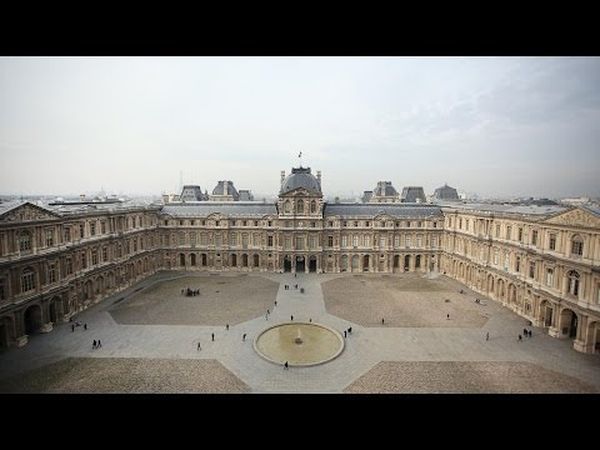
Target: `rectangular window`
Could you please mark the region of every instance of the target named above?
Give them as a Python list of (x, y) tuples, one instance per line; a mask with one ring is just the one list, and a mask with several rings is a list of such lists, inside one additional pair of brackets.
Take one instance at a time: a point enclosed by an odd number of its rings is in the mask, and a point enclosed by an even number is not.
[(552, 268), (548, 268), (546, 272), (546, 285), (550, 287), (553, 287), (553, 281), (554, 271)]
[(206, 233), (202, 233), (204, 234), (201, 234), (201, 245), (206, 246), (207, 244), (207, 237)]
[(217, 233), (215, 236), (215, 246), (217, 247), (221, 247), (222, 245), (222, 237), (220, 233)]
[(34, 273), (32, 272), (24, 272), (21, 278), (21, 288), (22, 292), (27, 292), (33, 290), (35, 285), (34, 284)]
[(359, 243), (359, 237), (358, 235), (354, 235), (353, 238), (353, 245), (354, 247), (358, 247)]
[(397, 234), (394, 238), (394, 247), (397, 248), (400, 246), (400, 236), (398, 235)]
[(496, 228), (495, 235), (498, 239), (500, 236), (500, 224), (496, 224)]
[(506, 240), (510, 240), (511, 238), (511, 226), (507, 226), (506, 229)]
[(531, 244), (535, 246), (537, 245), (537, 241), (538, 233), (535, 229), (534, 231), (533, 229), (531, 239)]
[(555, 250), (556, 248), (556, 235), (552, 234), (551, 234), (549, 238), (549, 249), (551, 250)]
[(87, 259), (86, 254), (84, 251), (81, 255), (81, 266), (83, 269), (87, 268)]
[(384, 249), (386, 246), (386, 238), (382, 236), (379, 241), (379, 247), (380, 249)]
[(57, 276), (56, 271), (56, 264), (50, 264), (48, 270), (48, 275), (49, 283), (55, 283), (56, 281)]
[(304, 248), (304, 241), (303, 237), (299, 236), (297, 236), (296, 239), (296, 250), (303, 250)]
[(197, 245), (196, 244), (196, 233), (192, 232), (191, 234), (190, 232), (190, 244), (193, 246)]
[(103, 220), (101, 223), (101, 234), (105, 234), (106, 232), (106, 224)]
[(5, 295), (4, 284), (4, 280), (0, 280), (0, 301), (5, 300), (6, 296)]
[(342, 247), (347, 247), (347, 236), (342, 236)]
[(431, 238), (431, 243), (433, 249), (437, 248), (437, 236), (436, 238), (435, 236)]
[(95, 222), (90, 222), (90, 235), (93, 236), (96, 234), (96, 226)]
[(237, 234), (233, 233), (230, 236), (230, 245), (232, 246), (236, 246), (237, 244)]
[(53, 234), (54, 234), (52, 229), (48, 229), (50, 230), (46, 230), (46, 246), (49, 247), (53, 246)]
[(71, 258), (67, 258), (65, 262), (65, 269), (66, 275), (70, 275), (73, 273), (73, 269), (72, 262)]
[(410, 236), (406, 236), (405, 239), (405, 247), (409, 248), (411, 245), (411, 238)]
[(80, 238), (83, 239), (84, 237), (84, 225), (83, 223), (79, 225), (80, 231)]
[(422, 247), (422, 237), (423, 236), (419, 235), (417, 237), (417, 247)]
[(520, 258), (521, 257), (517, 256), (515, 262), (515, 272), (520, 272)]
[(285, 236), (285, 242), (284, 240), (285, 245), (285, 249), (287, 250), (291, 250), (291, 237), (289, 236)]
[(268, 247), (273, 247), (273, 236), (269, 236), (267, 237)]
[(535, 262), (530, 262), (529, 271), (529, 278), (535, 278), (535, 266), (536, 266)]
[(243, 233), (242, 236), (242, 244), (243, 248), (246, 248), (248, 245), (248, 235), (247, 233)]
[(328, 236), (328, 247), (333, 247), (334, 241), (334, 237), (332, 236)]
[(499, 254), (498, 250), (495, 250), (494, 252), (493, 259), (493, 263), (494, 265), (498, 265), (498, 258)]
[(179, 244), (180, 246), (185, 245), (185, 235), (184, 233), (180, 233), (179, 236)]
[(93, 249), (91, 253), (92, 261), (92, 265), (94, 265), (98, 264), (98, 257), (97, 250)]
[(315, 236), (310, 236), (309, 239), (309, 248), (311, 249), (315, 249), (316, 247), (316, 240)]
[(71, 241), (71, 237), (70, 228), (68, 227), (64, 229), (64, 240), (65, 242), (69, 242)]
[(522, 228), (518, 228), (518, 241), (521, 242), (522, 242), (523, 238), (523, 230)]
[(579, 241), (573, 241), (572, 244), (572, 254), (576, 256), (582, 256), (583, 250), (583, 242)]

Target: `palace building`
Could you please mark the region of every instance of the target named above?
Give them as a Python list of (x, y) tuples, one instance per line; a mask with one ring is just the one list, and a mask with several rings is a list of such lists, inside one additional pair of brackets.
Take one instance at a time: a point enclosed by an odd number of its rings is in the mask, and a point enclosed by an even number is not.
[(406, 187), (399, 202), (390, 181), (378, 183), (373, 200), (361, 203), (327, 203), (323, 197), (320, 172), (313, 176), (310, 168), (297, 167), (287, 177), (283, 171), (277, 203), (244, 201), (230, 181), (220, 181), (208, 200), (195, 185), (181, 193), (184, 201), (145, 205), (130, 202), (39, 205), (25, 201), (0, 204), (0, 347), (23, 346), (33, 332), (51, 332), (54, 323), (68, 321), (73, 315), (160, 270), (335, 273), (346, 272), (392, 273), (415, 272), (444, 274), (497, 301), (559, 338), (572, 340), (575, 351), (600, 354), (600, 210), (583, 206), (565, 207), (555, 205), (531, 206), (468, 204), (450, 201), (427, 205), (422, 188)]

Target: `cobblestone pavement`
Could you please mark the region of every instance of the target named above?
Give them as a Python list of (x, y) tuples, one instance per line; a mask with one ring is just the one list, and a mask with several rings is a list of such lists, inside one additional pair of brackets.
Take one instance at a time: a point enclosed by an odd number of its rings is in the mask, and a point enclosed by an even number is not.
[(30, 371), (24, 376), (15, 376), (0, 382), (0, 392), (21, 393), (39, 392), (44, 393), (244, 393), (251, 389), (215, 360), (189, 360), (110, 358), (68, 358), (47, 366)]
[(575, 378), (552, 371), (531, 363), (523, 362), (431, 362), (382, 362), (350, 385), (343, 391), (349, 393), (583, 393), (598, 392), (594, 387)]
[[(301, 274), (296, 278), (291, 274), (204, 274), (199, 276), (174, 272), (162, 272), (98, 304), (78, 315), (76, 319), (89, 325), (86, 332), (79, 326), (73, 334), (69, 324), (57, 324), (51, 333), (31, 336), (30, 344), (20, 349), (11, 349), (0, 354), (0, 380), (46, 366), (43, 370), (53, 370), (51, 364), (69, 358), (95, 362), (89, 374), (91, 386), (104, 386), (100, 381), (107, 374), (121, 373), (123, 392), (141, 392), (156, 386), (131, 370), (117, 369), (113, 360), (134, 359), (138, 368), (152, 372), (159, 379), (183, 377), (182, 381), (172, 380), (174, 388), (188, 393), (185, 386), (195, 386), (184, 377), (185, 365), (215, 360), (253, 392), (342, 392), (383, 361), (452, 363), (466, 371), (477, 370), (465, 384), (466, 392), (509, 392), (513, 388), (536, 393), (530, 383), (506, 384), (492, 373), (471, 364), (490, 362), (517, 364), (514, 370), (521, 378), (534, 379), (538, 371), (543, 385), (559, 391), (564, 388), (569, 392), (600, 390), (600, 356), (574, 352), (571, 341), (551, 338), (541, 329), (533, 328), (533, 337), (518, 343), (516, 338), (525, 325), (525, 320), (497, 303), (475, 294), (460, 284), (443, 276), (433, 280), (412, 275), (399, 274), (386, 277), (370, 273), (356, 278), (351, 274)], [(203, 324), (191, 321), (180, 325), (158, 324), (119, 324), (112, 318), (111, 307), (121, 308), (137, 298), (132, 294), (162, 282), (183, 276), (194, 276), (202, 293), (219, 280), (232, 280), (231, 286), (269, 286), (268, 280), (277, 284), (276, 301), (267, 317), (263, 300), (251, 301), (251, 309), (241, 306), (251, 291), (228, 295), (226, 303), (215, 303), (203, 312), (211, 319)], [(331, 362), (318, 366), (286, 370), (261, 358), (253, 349), (252, 340), (268, 326), (289, 321), (292, 314), (295, 320), (318, 322), (340, 331), (352, 327), (342, 354)], [(344, 290), (349, 307), (344, 307), (339, 300), (330, 300), (341, 308), (338, 316), (327, 310), (322, 288), (330, 295), (331, 286), (357, 283), (372, 287), (370, 302), (362, 302), (364, 290)], [(161, 320), (161, 307), (165, 317), (176, 317), (174, 298), (181, 297), (181, 288), (175, 282), (171, 298), (166, 291), (164, 301), (157, 301), (154, 311), (156, 322)], [(432, 367), (433, 373), (450, 377), (446, 384), (412, 385), (412, 392), (431, 392), (452, 385), (453, 372)], [(226, 331), (220, 308), (226, 304), (233, 315), (238, 307), (246, 314), (256, 307), (255, 317), (228, 320), (231, 328)], [(203, 391), (220, 392), (227, 387), (217, 377), (204, 377)], [(424, 306), (415, 304), (417, 298), (437, 298), (436, 295), (451, 298), (450, 304)], [(384, 327), (376, 324), (377, 308), (390, 308), (391, 314)], [(84, 372), (90, 363), (66, 362)], [(102, 339), (103, 349), (92, 350), (92, 339)], [(468, 318), (472, 312), (486, 317), (483, 323)], [(574, 377), (582, 387), (567, 383), (565, 377)], [(449, 307), (454, 307), (449, 321), (444, 317)], [(57, 382), (53, 385), (69, 389), (69, 384)], [(482, 298), (483, 304), (474, 304), (475, 297)], [(305, 290), (305, 294), (294, 288), (296, 283)], [(404, 315), (394, 316), (396, 309), (404, 311)], [(169, 359), (169, 364), (152, 363)], [(292, 286), (291, 290), (284, 290), (284, 283)], [(190, 281), (182, 277), (180, 283), (186, 284)], [(485, 340), (486, 331), (490, 333), (490, 341)], [(363, 323), (360, 313), (365, 317), (370, 318)], [(238, 392), (239, 385), (228, 392)]]

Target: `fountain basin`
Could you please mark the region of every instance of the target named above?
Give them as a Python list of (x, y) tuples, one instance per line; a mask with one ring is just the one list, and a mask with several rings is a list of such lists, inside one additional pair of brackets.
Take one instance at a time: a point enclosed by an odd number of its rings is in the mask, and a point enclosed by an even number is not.
[(333, 329), (317, 323), (297, 322), (287, 322), (269, 327), (259, 334), (254, 341), (254, 349), (263, 358), (278, 365), (282, 365), (287, 361), (289, 366), (311, 366), (325, 363), (337, 357), (344, 350), (344, 340), (340, 333)]

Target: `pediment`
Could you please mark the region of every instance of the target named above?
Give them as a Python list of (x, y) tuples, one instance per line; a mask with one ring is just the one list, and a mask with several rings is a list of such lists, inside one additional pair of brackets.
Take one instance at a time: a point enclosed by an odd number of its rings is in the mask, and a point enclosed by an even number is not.
[(594, 228), (600, 229), (600, 218), (592, 213), (580, 208), (577, 208), (572, 210), (561, 213), (546, 220), (542, 223), (544, 223), (569, 226)]
[(281, 195), (282, 198), (299, 197), (318, 197), (318, 195), (302, 187), (298, 187), (298, 188), (292, 190), (286, 193)]
[(58, 214), (28, 202), (7, 211), (0, 215), (0, 222), (26, 222), (37, 221), (52, 220), (60, 217)]

